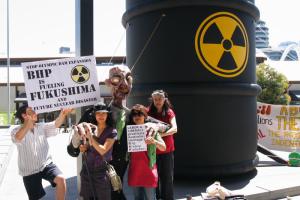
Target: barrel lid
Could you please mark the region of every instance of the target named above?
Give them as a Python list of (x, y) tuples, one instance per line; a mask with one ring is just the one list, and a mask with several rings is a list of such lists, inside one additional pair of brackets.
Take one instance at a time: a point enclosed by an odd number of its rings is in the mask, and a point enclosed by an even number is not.
[(220, 0), (126, 0), (126, 11), (122, 18), (122, 22), (125, 28), (128, 21), (132, 18), (145, 13), (154, 11), (177, 7), (192, 6), (213, 6), (224, 7), (242, 11), (249, 14), (258, 22), (259, 16), (259, 11), (255, 4), (255, 0), (232, 0), (228, 1)]
[[(139, 6), (143, 4), (149, 4), (161, 2), (166, 2), (170, 0), (127, 0), (126, 1), (126, 10), (128, 10), (137, 6)], [(177, 3), (181, 1), (187, 2), (204, 3), (205, 3), (205, 0), (171, 0), (173, 3)], [(237, 1), (246, 2), (250, 3), (255, 4), (255, 0), (234, 0)], [(219, 0), (209, 0), (207, 1), (214, 2), (218, 3)], [(222, 1), (224, 0), (221, 0)]]

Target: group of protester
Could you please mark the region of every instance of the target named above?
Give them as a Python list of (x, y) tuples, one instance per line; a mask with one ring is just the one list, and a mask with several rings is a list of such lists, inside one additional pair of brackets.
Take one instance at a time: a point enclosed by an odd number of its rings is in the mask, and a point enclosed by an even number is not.
[[(128, 168), (128, 184), (133, 190), (135, 200), (144, 199), (150, 200), (157, 199), (169, 200), (174, 199), (173, 193), (174, 153), (175, 148), (173, 134), (177, 132), (177, 125), (174, 111), (166, 93), (162, 90), (154, 90), (150, 96), (151, 101), (148, 107), (138, 104), (134, 105), (130, 110), (125, 109), (116, 103), (111, 105), (107, 105), (100, 102), (96, 104), (85, 113), (77, 124), (73, 126), (74, 132), (70, 143), (67, 148), (70, 155), (73, 156), (83, 155), (82, 169), (80, 173), (81, 180), (80, 195), (85, 200), (97, 199), (102, 200), (116, 199), (117, 200), (126, 198), (122, 191), (112, 191), (111, 184), (109, 178), (106, 172), (108, 163), (112, 164), (122, 181)], [(69, 109), (62, 109), (60, 115), (54, 122), (46, 123), (37, 123), (37, 114), (29, 107), (25, 104), (16, 112), (16, 117), (20, 119), (22, 124), (11, 131), (12, 139), (17, 145), (18, 149), (18, 162), (20, 175), (23, 176), (23, 180), (28, 196), (30, 200), (36, 200), (42, 198), (45, 194), (42, 184), (42, 179), (48, 180), (52, 186), (56, 186), (56, 196), (58, 200), (65, 199), (66, 189), (66, 183), (62, 173), (52, 161), (49, 151), (49, 146), (47, 141), (47, 137), (57, 134), (56, 128), (60, 127), (66, 116), (73, 110)], [(144, 125), (146, 126), (146, 132), (145, 142), (147, 146), (147, 151), (135, 152), (128, 152), (127, 147), (127, 125)]]

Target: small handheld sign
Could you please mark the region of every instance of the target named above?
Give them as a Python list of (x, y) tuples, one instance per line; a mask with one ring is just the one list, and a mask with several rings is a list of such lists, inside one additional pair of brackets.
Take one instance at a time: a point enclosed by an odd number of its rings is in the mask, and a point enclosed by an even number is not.
[(147, 146), (145, 142), (146, 133), (146, 129), (145, 125), (128, 125), (127, 128), (127, 136), (128, 148), (128, 152), (134, 152), (147, 151)]

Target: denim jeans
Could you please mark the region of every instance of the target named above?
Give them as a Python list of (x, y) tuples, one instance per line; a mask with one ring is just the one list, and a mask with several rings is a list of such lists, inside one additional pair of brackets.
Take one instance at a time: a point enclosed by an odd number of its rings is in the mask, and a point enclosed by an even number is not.
[(132, 187), (133, 189), (134, 196), (134, 200), (153, 200), (157, 199), (155, 197), (155, 188), (137, 187)]

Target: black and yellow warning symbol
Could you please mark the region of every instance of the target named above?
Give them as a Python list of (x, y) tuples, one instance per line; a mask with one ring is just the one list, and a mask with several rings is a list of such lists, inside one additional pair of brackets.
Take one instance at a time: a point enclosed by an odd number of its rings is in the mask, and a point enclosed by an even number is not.
[(88, 79), (89, 81), (90, 76), (90, 72), (88, 68), (83, 65), (78, 65), (74, 67), (71, 72), (71, 77), (73, 81), (80, 84), (86, 82)]
[(249, 45), (247, 33), (245, 28), (243, 24), (239, 18), (235, 15), (231, 13), (227, 12), (219, 12), (213, 14), (208, 17), (202, 22), (197, 30), (195, 38), (195, 47), (197, 55), (202, 64), (211, 72), (219, 76), (229, 78), (237, 76), (242, 73), (245, 69), (248, 61)]

